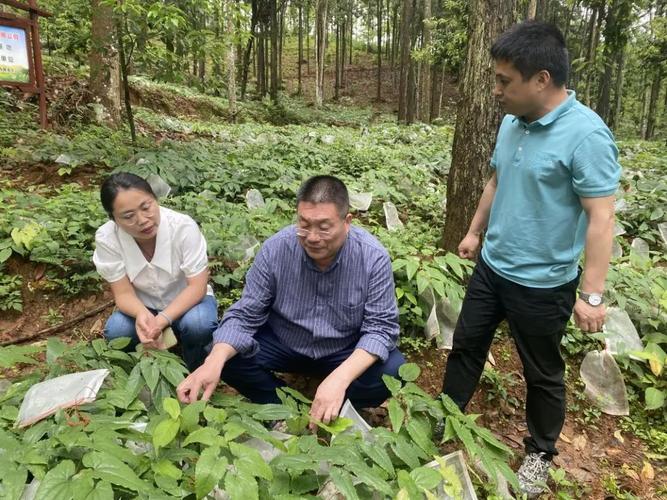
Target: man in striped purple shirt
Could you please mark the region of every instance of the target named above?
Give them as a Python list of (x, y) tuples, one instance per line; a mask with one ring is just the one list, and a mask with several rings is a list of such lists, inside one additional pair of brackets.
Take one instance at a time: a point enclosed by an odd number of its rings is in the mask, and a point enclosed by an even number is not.
[(278, 403), (276, 388), (286, 385), (273, 372), (294, 372), (325, 376), (317, 390), (311, 410), (312, 419), (326, 423), (335, 420), (346, 396), (357, 408), (379, 406), (389, 394), (382, 380), (382, 374), (396, 376), (404, 358), (396, 347), (399, 332), (398, 315), (391, 262), (386, 249), (368, 232), (352, 225), (347, 188), (339, 179), (331, 176), (317, 176), (305, 181), (297, 194), (297, 223), (278, 232), (264, 243), (247, 274), (242, 298), (226, 311), (214, 335), (214, 347), (203, 365), (192, 373), (177, 389), (182, 402), (196, 402), (201, 390), (203, 399), (209, 398), (221, 378), (255, 403)]

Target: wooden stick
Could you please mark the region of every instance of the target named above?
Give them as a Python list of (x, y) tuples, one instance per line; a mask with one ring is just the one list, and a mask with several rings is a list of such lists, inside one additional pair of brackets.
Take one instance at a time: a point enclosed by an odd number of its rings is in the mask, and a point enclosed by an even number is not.
[(60, 332), (78, 323), (87, 318), (95, 315), (114, 305), (114, 300), (111, 300), (94, 309), (88, 311), (76, 317), (61, 324), (41, 330), (33, 334), (10, 340), (0, 342), (0, 346), (4, 347), (5, 346), (23, 343), (40, 337)]

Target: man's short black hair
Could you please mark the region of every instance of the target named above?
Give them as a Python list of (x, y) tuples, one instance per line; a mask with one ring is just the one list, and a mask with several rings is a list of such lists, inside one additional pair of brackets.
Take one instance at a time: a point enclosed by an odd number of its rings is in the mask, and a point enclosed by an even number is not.
[(548, 71), (555, 85), (561, 87), (567, 83), (569, 68), (569, 58), (563, 35), (557, 27), (551, 24), (537, 21), (527, 21), (515, 25), (498, 37), (491, 49), (491, 54), (494, 60), (510, 61), (526, 81), (540, 71), (544, 70)]
[(336, 207), (341, 218), (343, 218), (349, 213), (349, 197), (347, 189), (344, 183), (339, 179), (333, 176), (327, 175), (319, 175), (310, 178), (303, 183), (299, 189), (297, 195), (297, 205), (302, 202), (317, 203), (333, 203)]

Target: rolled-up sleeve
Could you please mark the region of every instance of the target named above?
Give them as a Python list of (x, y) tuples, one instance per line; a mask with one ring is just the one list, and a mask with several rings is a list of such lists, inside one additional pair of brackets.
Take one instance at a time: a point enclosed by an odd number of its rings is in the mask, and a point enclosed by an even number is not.
[(126, 270), (124, 261), (119, 246), (114, 244), (103, 237), (99, 230), (96, 235), (95, 244), (95, 250), (93, 254), (93, 261), (97, 271), (107, 282), (111, 283), (121, 280), (126, 274)]
[(213, 335), (214, 343), (225, 343), (231, 345), (240, 354), (245, 357), (253, 356), (258, 351), (258, 345), (254, 338), (255, 333), (267, 320), (275, 294), (275, 278), (270, 270), (269, 264), (270, 259), (266, 245), (259, 252), (246, 276), (246, 282), (241, 299), (229, 308), (225, 313), (217, 329)]
[(392, 267), (389, 256), (385, 253), (375, 261), (370, 277), (367, 300), (364, 309), (364, 317), (360, 331), (361, 337), (355, 346), (379, 357), (382, 361), (386, 361), (390, 352), (395, 348), (399, 334), (398, 309), (396, 301)]

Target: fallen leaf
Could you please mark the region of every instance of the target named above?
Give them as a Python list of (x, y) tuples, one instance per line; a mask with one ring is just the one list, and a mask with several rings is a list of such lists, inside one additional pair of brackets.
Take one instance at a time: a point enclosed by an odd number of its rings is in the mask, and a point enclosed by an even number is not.
[(572, 440), (565, 435), (566, 434), (561, 433), (559, 437), (564, 442), (570, 444), (572, 443)]
[(41, 264), (36, 267), (34, 276), (34, 280), (37, 281), (41, 280), (45, 274), (46, 266), (45, 264)]
[(94, 333), (98, 333), (102, 331), (102, 320), (100, 317), (92, 326), (90, 330), (91, 335), (92, 334)]
[(652, 372), (655, 376), (660, 376), (660, 373), (661, 375), (663, 368), (663, 366), (659, 361), (652, 359), (649, 362), (650, 368)]
[(620, 430), (616, 430), (614, 433), (614, 437), (622, 444), (624, 444), (624, 439), (622, 435)]
[(653, 480), (655, 476), (655, 473), (653, 468), (651, 464), (647, 461), (645, 461), (642, 469), (641, 474), (642, 479), (648, 482)]
[(585, 436), (584, 435), (580, 435), (576, 437), (575, 437), (573, 441), (574, 446), (577, 451), (581, 451), (585, 449), (587, 445), (587, 440)]
[(613, 456), (617, 455), (622, 452), (620, 451), (622, 450), (614, 448), (610, 448), (606, 450), (606, 454), (609, 456)]
[(494, 358), (491, 352), (489, 350), (488, 357), (488, 361), (491, 365), (495, 367), (496, 365), (495, 359)]
[(636, 471), (635, 471), (628, 465), (623, 463), (622, 468), (623, 472), (629, 477), (637, 481), (641, 480), (640, 479), (639, 476)]

